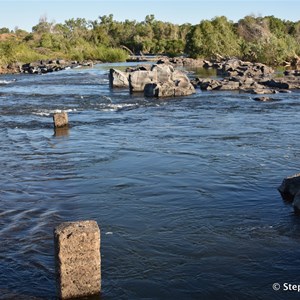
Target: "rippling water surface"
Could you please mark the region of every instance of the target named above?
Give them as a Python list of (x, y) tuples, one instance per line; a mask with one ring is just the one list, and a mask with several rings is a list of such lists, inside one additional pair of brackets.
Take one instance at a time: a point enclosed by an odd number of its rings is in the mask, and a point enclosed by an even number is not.
[[(109, 90), (107, 72), (112, 65), (100, 65), (92, 69), (76, 69), (39, 76), (0, 76), (0, 262), (0, 299), (55, 299), (53, 235), (53, 228), (62, 222), (86, 219), (95, 219), (101, 228), (102, 240), (102, 299), (297, 299), (300, 294), (294, 291), (272, 291), (273, 282), (300, 284), (300, 218), (294, 215), (291, 207), (284, 204), (276, 189), (285, 176), (299, 172), (300, 144), (300, 93), (273, 95), (280, 101), (261, 103), (252, 100), (252, 95), (233, 92), (200, 92), (188, 97), (162, 100), (146, 99), (140, 95), (129, 95), (127, 89)], [(52, 113), (61, 110), (69, 111), (70, 130), (55, 133), (52, 124)]]

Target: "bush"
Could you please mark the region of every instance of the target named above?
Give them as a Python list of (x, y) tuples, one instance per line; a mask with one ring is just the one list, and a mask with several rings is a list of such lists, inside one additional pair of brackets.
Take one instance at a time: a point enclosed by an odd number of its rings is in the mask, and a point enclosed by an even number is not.
[(127, 52), (122, 49), (114, 48), (108, 48), (101, 46), (99, 46), (96, 50), (96, 59), (105, 62), (122, 62), (127, 60), (128, 56)]

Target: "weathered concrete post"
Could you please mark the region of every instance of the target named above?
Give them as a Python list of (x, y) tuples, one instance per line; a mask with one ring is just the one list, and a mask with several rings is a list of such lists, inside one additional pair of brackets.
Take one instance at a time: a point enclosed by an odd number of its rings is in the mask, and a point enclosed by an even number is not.
[(57, 128), (66, 127), (68, 124), (68, 114), (66, 112), (62, 112), (60, 113), (54, 113), (53, 117), (54, 127)]
[(56, 276), (58, 297), (61, 299), (66, 299), (86, 296), (100, 294), (101, 286), (101, 268), (100, 245), (100, 231), (96, 221), (79, 221), (77, 222), (66, 222), (61, 224), (54, 229), (55, 258), (56, 264)]

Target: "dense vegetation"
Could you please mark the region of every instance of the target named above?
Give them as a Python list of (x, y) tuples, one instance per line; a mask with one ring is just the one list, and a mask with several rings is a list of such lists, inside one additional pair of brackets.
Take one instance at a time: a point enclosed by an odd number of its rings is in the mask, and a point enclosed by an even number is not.
[(172, 56), (184, 54), (191, 57), (212, 58), (218, 56), (234, 56), (242, 59), (278, 65), (291, 60), (300, 55), (300, 22), (285, 21), (272, 16), (263, 17), (247, 16), (236, 23), (229, 21), (225, 16), (215, 18), (211, 20), (204, 20), (195, 25), (187, 24), (178, 25), (157, 20), (153, 15), (148, 15), (143, 22), (126, 20), (121, 22), (113, 20), (113, 15), (99, 17), (96, 21), (90, 21), (80, 18), (67, 20), (62, 24), (56, 24), (52, 22), (48, 22), (46, 17), (42, 17), (37, 25), (32, 28), (32, 32), (28, 32), (21, 29), (11, 31), (7, 28), (0, 28), (0, 66), (18, 61), (23, 62), (29, 62), (42, 59), (53, 58), (62, 58), (82, 61), (88, 59), (107, 61), (124, 61), (131, 50), (134, 54), (147, 53), (157, 54), (162, 53)]

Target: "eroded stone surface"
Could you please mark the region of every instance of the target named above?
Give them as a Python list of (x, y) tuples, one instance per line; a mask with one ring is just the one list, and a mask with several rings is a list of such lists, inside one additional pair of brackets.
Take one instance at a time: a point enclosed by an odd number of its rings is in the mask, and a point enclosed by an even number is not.
[(96, 221), (80, 221), (78, 222), (66, 222), (61, 224), (55, 228), (54, 233), (56, 264), (57, 287), (58, 297), (62, 299), (66, 299), (91, 295), (99, 294), (101, 289), (101, 268), (100, 245), (100, 231)]
[(68, 125), (68, 114), (65, 112), (61, 112), (63, 113), (55, 113), (53, 116), (54, 127), (64, 127)]

